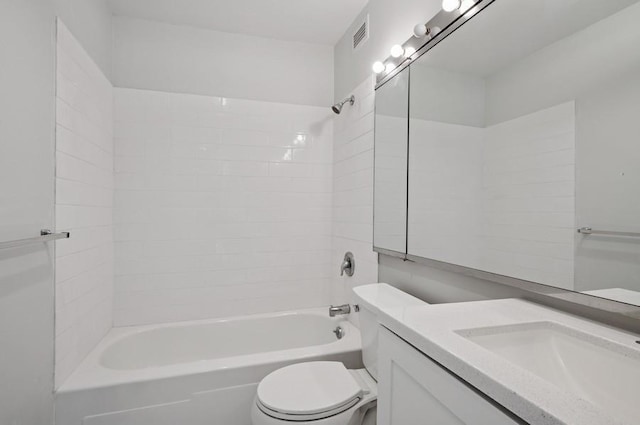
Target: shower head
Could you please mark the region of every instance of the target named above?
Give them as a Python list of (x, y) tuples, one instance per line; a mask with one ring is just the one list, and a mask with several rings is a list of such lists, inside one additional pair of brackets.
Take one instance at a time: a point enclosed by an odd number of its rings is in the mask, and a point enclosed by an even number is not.
[(352, 95), (351, 96), (336, 104), (331, 107), (331, 108), (334, 113), (339, 115), (341, 113), (343, 106), (347, 103), (351, 104), (352, 106), (355, 102), (355, 97), (356, 96)]

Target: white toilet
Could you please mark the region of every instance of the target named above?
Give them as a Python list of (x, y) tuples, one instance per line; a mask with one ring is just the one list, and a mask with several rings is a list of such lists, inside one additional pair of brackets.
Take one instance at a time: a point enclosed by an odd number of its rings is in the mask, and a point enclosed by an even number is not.
[(375, 423), (375, 415), (371, 414), (376, 405), (377, 397), (377, 367), (378, 313), (385, 309), (413, 305), (424, 305), (424, 302), (386, 284), (372, 284), (354, 288), (354, 292), (360, 309), (359, 315), (363, 360), (366, 369), (349, 370), (340, 362), (321, 361), (296, 364), (279, 369), (265, 377), (259, 384), (251, 415), (253, 425), (289, 425), (293, 422), (300, 424), (329, 425), (361, 425), (366, 415), (368, 422)]

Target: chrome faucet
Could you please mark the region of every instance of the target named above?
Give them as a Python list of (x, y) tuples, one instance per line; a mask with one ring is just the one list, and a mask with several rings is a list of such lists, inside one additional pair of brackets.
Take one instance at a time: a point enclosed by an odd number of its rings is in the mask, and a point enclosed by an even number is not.
[(353, 255), (351, 252), (347, 252), (344, 256), (343, 262), (341, 263), (340, 270), (340, 275), (343, 276), (345, 272), (349, 277), (353, 276), (355, 269), (355, 260)]
[(337, 315), (341, 315), (348, 314), (351, 312), (351, 308), (349, 304), (344, 304), (346, 305), (334, 306), (330, 306), (329, 311), (329, 315), (330, 317), (334, 317)]

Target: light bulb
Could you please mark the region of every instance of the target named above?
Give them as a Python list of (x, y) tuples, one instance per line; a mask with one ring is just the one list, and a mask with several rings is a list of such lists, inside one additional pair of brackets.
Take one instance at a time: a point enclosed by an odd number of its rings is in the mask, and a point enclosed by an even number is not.
[(442, 7), (444, 11), (449, 12), (455, 11), (461, 7), (461, 0), (443, 0), (442, 3)]
[(404, 49), (404, 54), (405, 58), (408, 58), (412, 56), (416, 51), (416, 49), (412, 47), (408, 47)]
[(441, 31), (441, 29), (439, 27), (435, 26), (431, 28), (430, 27), (430, 32), (429, 34), (431, 38), (436, 37)]
[(397, 44), (392, 47), (390, 51), (390, 55), (395, 58), (397, 58), (401, 57), (404, 53), (404, 48), (400, 45)]
[(464, 12), (464, 15), (467, 19), (471, 17), (476, 14), (479, 10), (479, 9), (475, 4), (475, 0), (463, 0), (460, 7), (460, 10)]
[(293, 143), (295, 144), (293, 145), (304, 145), (306, 142), (306, 138), (307, 140), (306, 134), (300, 133), (298, 133), (295, 138)]
[(387, 63), (385, 67), (385, 71), (387, 74), (393, 71), (396, 67), (396, 65), (392, 63)]
[(415, 37), (418, 38), (424, 37), (427, 33), (427, 28), (425, 24), (421, 23), (419, 24), (418, 24), (414, 27), (413, 32)]
[(372, 69), (374, 73), (378, 74), (382, 73), (385, 69), (385, 67), (384, 63), (378, 61), (373, 64)]

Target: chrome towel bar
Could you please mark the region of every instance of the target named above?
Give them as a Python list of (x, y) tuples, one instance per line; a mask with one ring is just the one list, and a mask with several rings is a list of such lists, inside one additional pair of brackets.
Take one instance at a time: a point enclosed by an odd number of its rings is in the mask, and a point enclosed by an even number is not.
[(640, 237), (640, 233), (632, 232), (621, 232), (613, 231), (595, 230), (589, 227), (583, 227), (576, 230), (580, 233), (586, 235), (607, 235), (611, 236), (634, 237)]
[(52, 233), (49, 229), (44, 229), (40, 231), (40, 236), (29, 238), (17, 240), (10, 241), (0, 242), (0, 249), (13, 248), (35, 243), (52, 241), (60, 239), (66, 239), (70, 237), (70, 232)]

